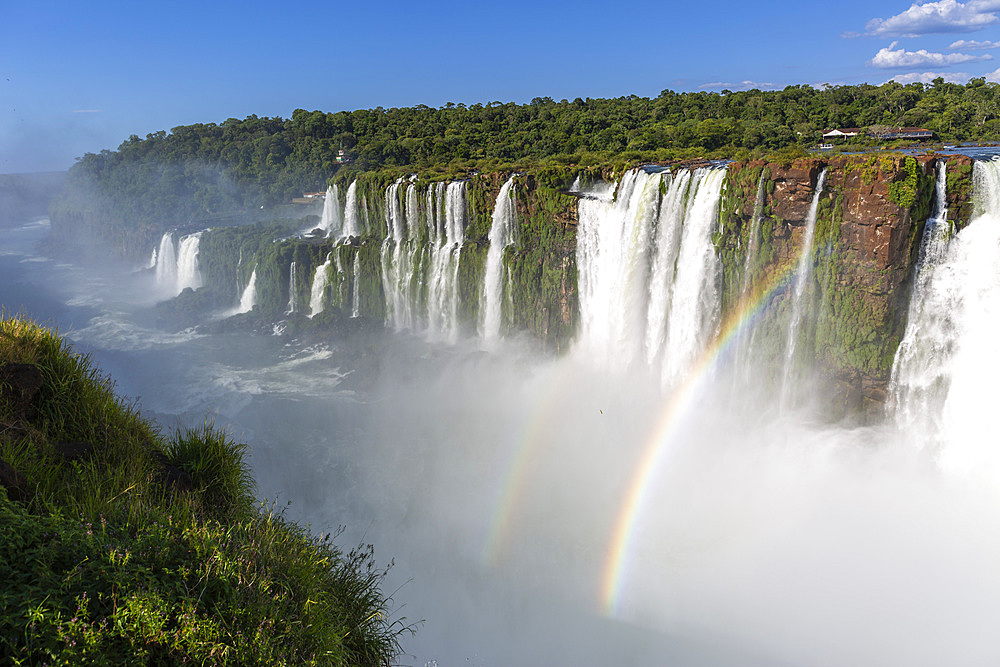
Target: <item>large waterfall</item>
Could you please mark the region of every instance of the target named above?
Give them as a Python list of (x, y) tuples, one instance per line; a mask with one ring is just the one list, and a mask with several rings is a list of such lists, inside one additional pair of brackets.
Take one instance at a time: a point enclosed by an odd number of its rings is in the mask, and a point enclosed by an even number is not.
[(351, 182), (346, 192), (343, 229), (343, 237), (360, 237), (367, 229), (367, 206), (365, 200), (361, 197), (359, 205), (359, 199), (357, 193), (357, 180)]
[(175, 295), (187, 288), (198, 289), (203, 284), (199, 267), (198, 257), (201, 232), (182, 236), (176, 246), (172, 235), (169, 231), (162, 236), (156, 255), (155, 274), (157, 285)]
[(320, 226), (325, 232), (327, 237), (338, 239), (343, 236), (344, 228), (344, 221), (339, 202), (339, 193), (336, 185), (332, 185), (328, 187), (325, 195), (324, 204), (321, 217)]
[(631, 171), (620, 180), (614, 198), (606, 185), (592, 190), (580, 200), (577, 255), (581, 318), (577, 349), (604, 366), (627, 367), (643, 362), (657, 367), (665, 385), (676, 382), (713, 336), (719, 317), (717, 283), (719, 267), (711, 236), (718, 226), (718, 205), (725, 173), (724, 169), (703, 168), (692, 172), (685, 169), (676, 174), (640, 170)]
[(512, 175), (502, 186), (497, 196), (492, 218), (492, 224), (489, 235), (489, 245), (484, 272), (482, 299), (481, 335), (488, 341), (498, 338), (501, 334), (503, 313), (504, 264), (503, 259), (506, 248), (516, 242), (517, 222), (515, 191), (515, 179), (516, 175)]
[(465, 191), (465, 182), (459, 181), (450, 183), (438, 183), (428, 189), (426, 199), (427, 221), (429, 241), (429, 263), (427, 281), (427, 321), (428, 331), (431, 336), (455, 342), (459, 334), (458, 306), (459, 302), (458, 272), (466, 218)]
[(892, 410), (898, 423), (921, 444), (938, 452), (943, 467), (961, 472), (983, 474), (994, 483), (1000, 473), (1000, 448), (996, 447), (992, 418), (995, 407), (994, 380), (1000, 376), (1000, 355), (997, 351), (996, 333), (1000, 327), (1000, 160), (974, 164), (975, 214), (968, 226), (952, 236), (946, 218), (943, 178), (939, 176), (937, 214), (926, 226), (905, 335), (896, 355), (890, 388)]

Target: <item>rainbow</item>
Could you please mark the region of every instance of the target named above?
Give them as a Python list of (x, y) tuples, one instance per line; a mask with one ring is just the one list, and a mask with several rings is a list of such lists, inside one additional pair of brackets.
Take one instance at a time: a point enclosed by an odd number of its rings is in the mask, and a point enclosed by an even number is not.
[(648, 496), (655, 473), (661, 466), (682, 419), (698, 396), (700, 390), (715, 369), (719, 360), (745, 330), (759, 318), (774, 295), (788, 286), (796, 268), (796, 262), (790, 262), (787, 266), (777, 269), (753, 286), (744, 296), (723, 323), (713, 341), (692, 365), (685, 377), (671, 392), (643, 448), (641, 458), (629, 485), (625, 499), (617, 518), (603, 575), (600, 596), (602, 609), (611, 617), (617, 613), (623, 588), (628, 557), (636, 529), (637, 520)]

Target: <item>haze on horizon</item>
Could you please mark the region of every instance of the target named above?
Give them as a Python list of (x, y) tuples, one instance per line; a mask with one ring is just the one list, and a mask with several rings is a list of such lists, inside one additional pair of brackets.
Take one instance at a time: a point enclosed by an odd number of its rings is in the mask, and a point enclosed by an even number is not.
[(231, 3), (104, 3), (86, 6), (64, 1), (16, 4), (6, 9), (0, 33), (0, 173), (64, 170), (85, 153), (116, 148), (125, 138), (194, 123), (212, 123), (252, 115), (289, 117), (295, 108), (330, 110), (499, 101), (525, 103), (538, 96), (569, 100), (578, 97), (656, 96), (662, 90), (778, 89), (795, 84), (813, 85), (929, 81), (938, 76), (962, 84), (972, 76), (1000, 81), (1000, 0), (939, 0), (908, 6), (904, 0), (846, 1), (834, 8), (808, 3), (784, 3), (780, 6), (734, 2), (616, 8), (597, 2), (506, 3), (503, 7), (447, 2), (419, 5), (399, 2), (329, 5), (310, 3), (290, 9)]

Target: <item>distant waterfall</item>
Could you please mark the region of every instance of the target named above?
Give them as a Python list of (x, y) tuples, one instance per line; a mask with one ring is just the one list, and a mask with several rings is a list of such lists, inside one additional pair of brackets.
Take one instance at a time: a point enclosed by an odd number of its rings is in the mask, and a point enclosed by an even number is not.
[(806, 286), (812, 275), (813, 263), (813, 246), (819, 201), (824, 187), (827, 172), (825, 168), (819, 175), (806, 220), (806, 226), (798, 263), (792, 285), (792, 307), (787, 336), (787, 350), (785, 359), (781, 389), (781, 406), (786, 405), (789, 398), (788, 393), (793, 390), (796, 345), (802, 318), (802, 299)]
[(298, 292), (297, 281), (296, 262), (293, 260), (290, 265), (289, 274), (289, 294), (287, 310), (286, 314), (292, 314), (298, 311)]
[(155, 276), (157, 285), (177, 295), (187, 288), (198, 289), (202, 285), (202, 280), (198, 262), (199, 245), (201, 232), (181, 237), (175, 248), (175, 244), (172, 234), (168, 232), (161, 237), (159, 248), (154, 252), (155, 260)]
[(326, 236), (336, 239), (343, 235), (344, 222), (339, 203), (339, 193), (336, 185), (330, 185), (326, 192), (320, 223), (320, 227), (326, 232)]
[(459, 333), (458, 310), (459, 293), (458, 284), (458, 273), (461, 248), (464, 241), (464, 228), (466, 223), (465, 182), (446, 183), (441, 182), (428, 189), (427, 198), (427, 215), (429, 239), (429, 273), (427, 283), (428, 330), (432, 337), (443, 337), (451, 342), (456, 342)]
[(361, 237), (366, 227), (359, 204), (357, 194), (357, 180), (351, 182), (346, 192), (343, 231), (343, 237)]
[(502, 186), (497, 196), (492, 218), (492, 224), (489, 234), (489, 247), (485, 264), (482, 300), (481, 334), (487, 341), (497, 339), (501, 333), (503, 313), (503, 303), (504, 268), (503, 261), (505, 249), (516, 241), (517, 219), (515, 193), (515, 175), (512, 175)]
[(245, 313), (250, 312), (256, 303), (257, 296), (256, 293), (256, 269), (254, 269), (247, 284), (242, 293), (236, 313)]
[(410, 262), (411, 254), (408, 250), (407, 223), (406, 213), (399, 196), (399, 189), (404, 185), (404, 179), (400, 178), (386, 189), (385, 197), (386, 219), (388, 234), (382, 246), (381, 257), (382, 278), (386, 304), (386, 323), (397, 331), (412, 328), (414, 324), (411, 297), (412, 279)]
[(1000, 329), (1000, 207), (1000, 161), (974, 163), (975, 215), (968, 226), (952, 237), (945, 219), (943, 172), (938, 171), (938, 211), (925, 229), (906, 331), (895, 358), (890, 386), (890, 409), (901, 427), (907, 429), (918, 443), (937, 449), (944, 468), (987, 475), (994, 481), (1000, 477), (1000, 449), (996, 445), (994, 418), (996, 404), (994, 387), (1000, 374), (1000, 355), (997, 350), (997, 333)]
[(157, 255), (157, 260), (155, 274), (157, 284), (163, 287), (175, 288), (177, 281), (177, 262), (175, 249), (172, 234), (168, 232), (162, 235), (158, 251), (154, 251)]
[(331, 264), (333, 254), (332, 252), (327, 255), (325, 262), (317, 267), (315, 271), (311, 287), (310, 304), (309, 302), (310, 310), (309, 317), (311, 318), (323, 311), (324, 307), (323, 298), (326, 286), (329, 280), (329, 271)]
[(360, 316), (360, 283), (361, 279), (360, 260), (360, 249), (354, 254), (353, 263), (353, 283), (352, 306), (352, 312), (351, 317), (356, 318)]
[(154, 248), (152, 252), (150, 260), (145, 269), (152, 269), (156, 267), (157, 263), (157, 256), (158, 254), (157, 249)]
[(718, 205), (726, 170), (704, 168), (693, 171), (683, 170), (674, 175), (633, 170), (621, 178), (614, 199), (606, 186), (594, 186), (580, 199), (577, 256), (581, 316), (577, 350), (607, 367), (627, 367), (642, 361), (658, 369), (664, 383), (670, 385), (679, 380), (714, 335), (719, 316), (718, 276), (720, 269), (711, 238), (718, 225)]
[(187, 288), (198, 289), (202, 283), (198, 262), (198, 256), (201, 233), (199, 232), (181, 238), (178, 247), (177, 272), (177, 289), (178, 293)]

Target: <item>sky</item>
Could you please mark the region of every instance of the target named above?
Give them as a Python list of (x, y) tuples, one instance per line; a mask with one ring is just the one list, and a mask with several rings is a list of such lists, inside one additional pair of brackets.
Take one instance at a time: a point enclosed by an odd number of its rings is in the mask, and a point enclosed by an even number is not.
[(281, 6), (273, 2), (63, 2), (0, 0), (0, 173), (64, 170), (85, 153), (116, 148), (125, 138), (194, 123), (211, 123), (252, 115), (289, 117), (296, 108), (327, 111), (499, 101), (525, 103), (538, 96), (562, 99), (658, 95), (660, 91), (777, 89), (796, 84), (810, 85), (929, 81), (938, 75), (961, 84), (973, 76), (1000, 82), (1000, 0), (940, 0), (915, 4), (890, 0), (844, 0), (837, 3), (716, 1), (705, 2), (613, 3), (512, 0), (504, 2), (298, 2)]

